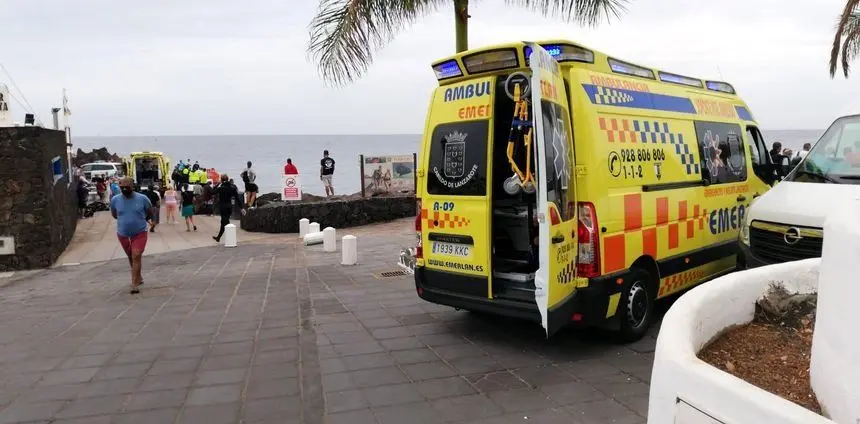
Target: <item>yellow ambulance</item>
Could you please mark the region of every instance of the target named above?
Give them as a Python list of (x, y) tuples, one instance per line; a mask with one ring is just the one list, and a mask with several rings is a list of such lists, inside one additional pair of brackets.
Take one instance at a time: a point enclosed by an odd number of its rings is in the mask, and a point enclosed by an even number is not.
[(693, 78), (636, 65), (569, 41), (519, 42), (472, 50), (433, 63), (439, 85), (432, 94), (417, 172), (418, 214), (416, 218), (415, 279), (418, 296), (428, 301), (467, 310), (487, 312), (541, 322), (549, 336), (567, 324), (611, 328), (626, 342), (642, 337), (655, 318), (655, 301), (732, 270), (736, 267), (738, 229), (752, 200), (766, 192), (775, 179), (764, 140), (750, 111), (729, 83)]

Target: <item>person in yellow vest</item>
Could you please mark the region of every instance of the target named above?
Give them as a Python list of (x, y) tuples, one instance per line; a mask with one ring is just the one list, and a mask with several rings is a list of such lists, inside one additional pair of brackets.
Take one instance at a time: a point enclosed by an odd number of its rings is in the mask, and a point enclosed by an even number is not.
[(199, 168), (195, 171), (197, 178), (197, 184), (202, 186), (207, 180), (207, 175), (205, 170), (201, 168)]

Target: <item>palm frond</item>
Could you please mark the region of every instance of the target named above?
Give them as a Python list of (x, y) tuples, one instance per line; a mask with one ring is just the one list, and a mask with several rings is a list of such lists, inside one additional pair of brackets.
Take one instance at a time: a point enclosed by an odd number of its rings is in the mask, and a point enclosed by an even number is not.
[(593, 26), (598, 24), (605, 19), (617, 18), (626, 10), (625, 6), (630, 0), (506, 0), (508, 4), (523, 7), (534, 10), (546, 16), (557, 16), (569, 22), (574, 22), (584, 25)]
[[(839, 61), (839, 56), (840, 50), (847, 27), (852, 20), (852, 16), (856, 17), (855, 13), (860, 5), (860, 0), (846, 0), (846, 3), (836, 28), (835, 34), (830, 57), (830, 67), (829, 71), (832, 79), (835, 75)], [(847, 73), (847, 70), (843, 69), (846, 73)]]
[(842, 42), (841, 59), (841, 63), (844, 75), (847, 78), (849, 74), (850, 67), (850, 63), (857, 57), (860, 52), (860, 25), (854, 25), (854, 28), (847, 32)]
[(353, 81), (365, 71), (373, 60), (375, 52), (386, 44), (398, 31), (418, 18), (449, 2), (444, 0), (322, 0), (316, 14), (309, 27), (310, 39), (308, 51), (324, 80), (338, 85)]

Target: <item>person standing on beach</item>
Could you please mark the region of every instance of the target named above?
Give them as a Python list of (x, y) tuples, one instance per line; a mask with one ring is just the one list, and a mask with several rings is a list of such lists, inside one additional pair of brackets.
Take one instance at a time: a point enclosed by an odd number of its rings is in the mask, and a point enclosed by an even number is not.
[(246, 169), (242, 171), (241, 176), (245, 186), (246, 207), (252, 207), (256, 201), (256, 197), (258, 189), (257, 185), (255, 183), (256, 178), (256, 174), (252, 167), (252, 162), (248, 160)]
[(299, 173), (297, 168), (292, 162), (291, 158), (287, 158), (287, 161), (285, 166), (284, 167), (284, 174), (287, 175), (296, 175)]
[(320, 177), (324, 185), (327, 197), (334, 195), (334, 189), (332, 183), (332, 179), (335, 168), (335, 160), (329, 156), (329, 151), (325, 149), (323, 153), (324, 156), (321, 160)]
[(233, 209), (232, 201), (235, 200), (235, 204), (241, 206), (241, 212), (244, 216), (246, 212), (241, 198), (236, 187), (231, 182), (227, 174), (222, 174), (220, 178), (221, 183), (212, 190), (217, 197), (219, 213), (221, 218), (219, 231), (217, 235), (212, 237), (215, 241), (220, 243), (221, 238), (227, 225), (229, 224)]
[(187, 232), (190, 232), (192, 227), (195, 232), (197, 228), (193, 221), (194, 209), (194, 202), (195, 198), (193, 190), (187, 183), (182, 186), (181, 198), (182, 200), (182, 207), (181, 214), (185, 221), (187, 229)]
[(139, 286), (143, 284), (142, 273), (142, 257), (147, 243), (147, 217), (153, 215), (152, 205), (146, 195), (135, 192), (133, 188), (133, 181), (129, 178), (124, 178), (119, 182), (121, 194), (112, 198), (110, 202), (110, 208), (113, 218), (117, 220), (117, 235), (120, 243), (128, 258), (131, 270), (132, 283), (130, 292), (134, 294), (139, 293)]

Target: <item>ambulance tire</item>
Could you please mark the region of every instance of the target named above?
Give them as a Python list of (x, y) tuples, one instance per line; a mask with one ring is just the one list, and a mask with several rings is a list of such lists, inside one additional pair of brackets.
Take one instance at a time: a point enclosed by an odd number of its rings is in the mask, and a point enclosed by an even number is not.
[(619, 304), (620, 323), (620, 329), (617, 334), (619, 341), (623, 343), (629, 343), (637, 341), (643, 337), (654, 322), (655, 315), (656, 289), (653, 279), (646, 271), (635, 268), (631, 268), (630, 283), (625, 286), (625, 290), (622, 294)]

